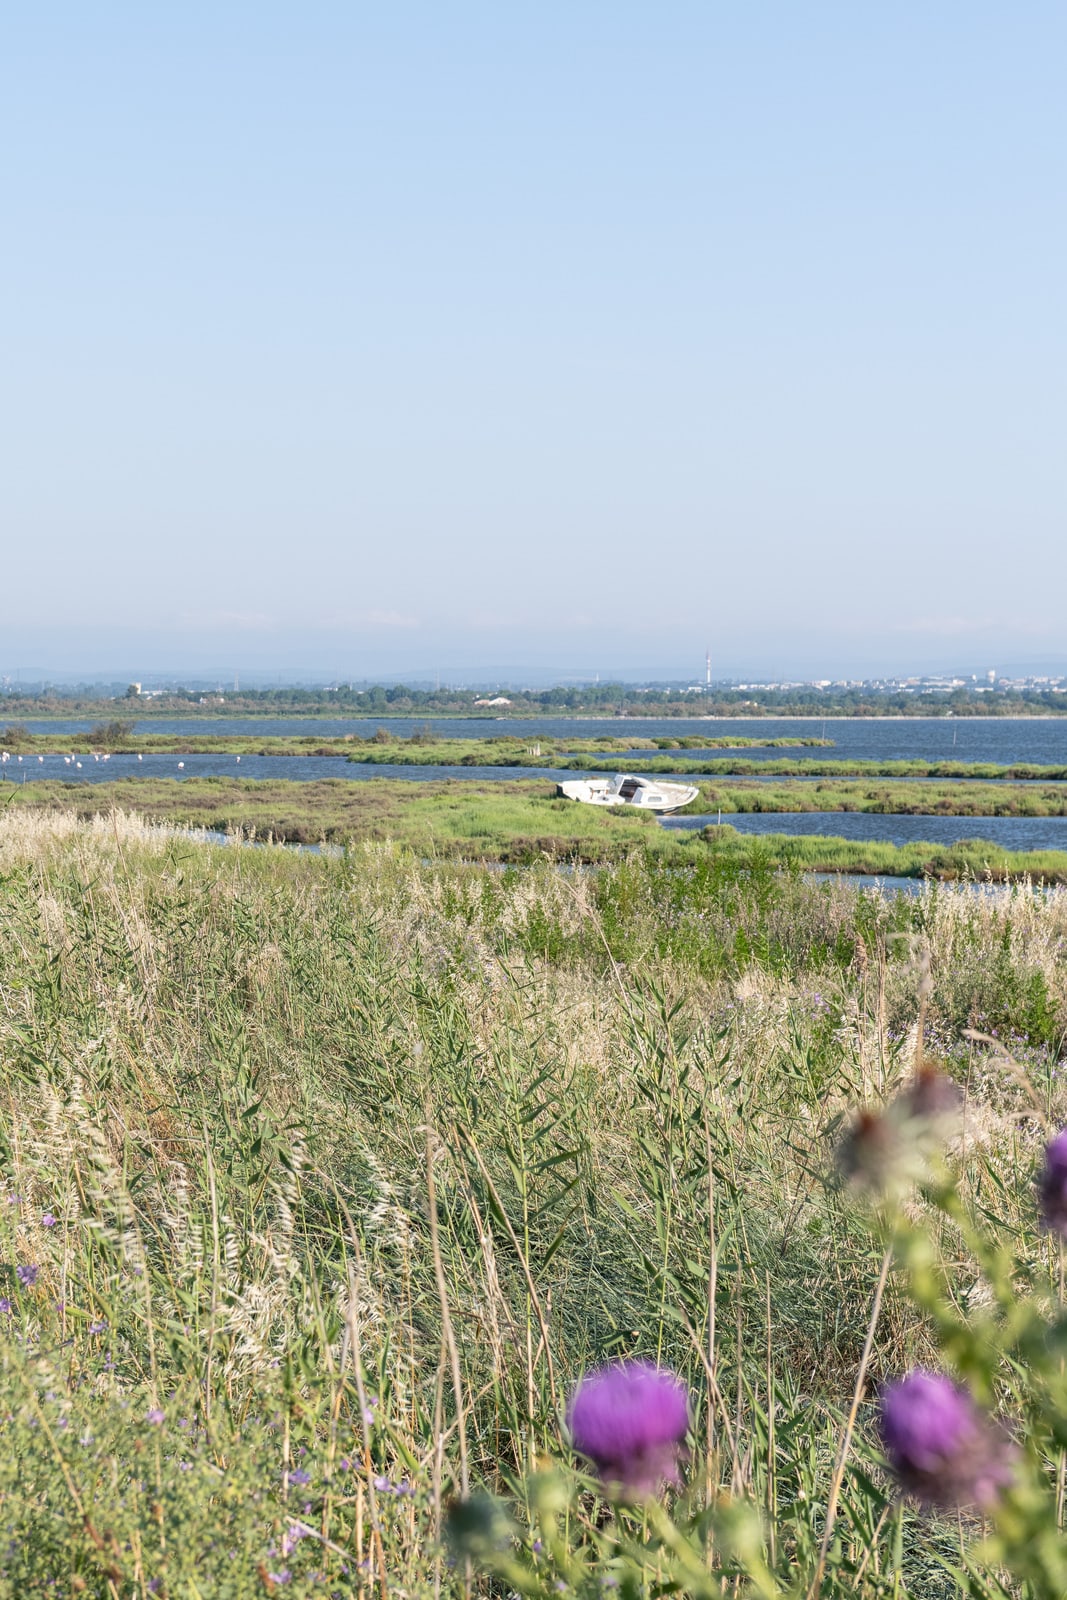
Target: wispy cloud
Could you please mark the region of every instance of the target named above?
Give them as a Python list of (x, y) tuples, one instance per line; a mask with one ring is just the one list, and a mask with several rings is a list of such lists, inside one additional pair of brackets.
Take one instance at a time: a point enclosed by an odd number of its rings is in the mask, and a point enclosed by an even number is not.
[(420, 618), (392, 610), (373, 610), (358, 617), (357, 621), (366, 626), (374, 628), (399, 629), (413, 629), (420, 626)]
[(893, 632), (931, 637), (957, 638), (985, 634), (1006, 634), (1036, 637), (1048, 635), (1052, 629), (1050, 623), (1032, 616), (989, 617), (933, 616), (899, 621), (893, 627)]
[(175, 620), (179, 627), (193, 631), (213, 631), (221, 629), (229, 631), (252, 632), (263, 632), (277, 627), (277, 619), (267, 613), (230, 610), (218, 610), (204, 613), (181, 613)]

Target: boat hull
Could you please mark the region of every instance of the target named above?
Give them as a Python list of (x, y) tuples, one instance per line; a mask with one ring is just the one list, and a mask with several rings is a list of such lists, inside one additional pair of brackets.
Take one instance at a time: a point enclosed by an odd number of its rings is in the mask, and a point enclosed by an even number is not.
[(695, 786), (656, 782), (643, 778), (625, 774), (616, 774), (613, 778), (578, 780), (562, 782), (557, 785), (557, 792), (563, 797), (582, 803), (603, 807), (626, 807), (654, 812), (663, 815), (679, 810), (697, 797), (699, 791)]

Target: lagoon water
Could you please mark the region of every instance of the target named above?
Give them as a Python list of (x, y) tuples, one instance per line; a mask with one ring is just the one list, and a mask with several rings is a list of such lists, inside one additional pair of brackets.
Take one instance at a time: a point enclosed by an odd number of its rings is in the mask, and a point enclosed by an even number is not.
[[(900, 845), (918, 842), (951, 845), (966, 839), (984, 839), (1005, 849), (1018, 851), (1067, 850), (1067, 817), (958, 817), (935, 815), (896, 815), (825, 812), (821, 813), (763, 813), (723, 814), (722, 821), (744, 834), (779, 834), (832, 837), (864, 842), (877, 841)], [(717, 820), (714, 816), (688, 816), (663, 819), (663, 826), (673, 829), (697, 829)]]
[[(846, 758), (885, 761), (911, 758), (973, 762), (1067, 764), (1067, 715), (1057, 718), (850, 718), (687, 719), (610, 718), (577, 720), (547, 717), (534, 719), (360, 718), (145, 718), (134, 724), (137, 733), (273, 735), (339, 737), (352, 732), (366, 738), (379, 726), (403, 739), (424, 723), (442, 737), (483, 738), (512, 733), (533, 744), (538, 734), (557, 740), (603, 736), (676, 737), (825, 737), (834, 741), (833, 750), (792, 751), (755, 749), (744, 752), (746, 759), (807, 758)], [(85, 732), (100, 719), (27, 720), (24, 724), (31, 732)], [(119, 702), (115, 714), (121, 718), (123, 707)]]
[[(94, 784), (131, 778), (370, 781), (389, 778), (410, 781), (533, 779), (563, 780), (581, 775), (548, 767), (480, 767), (359, 764), (340, 757), (235, 755), (231, 753), (112, 755), (107, 759), (83, 753), (66, 762), (62, 753), (42, 756), (13, 752), (0, 769), (0, 786), (48, 778), (72, 784)], [(826, 719), (826, 736), (835, 740), (834, 750), (747, 750), (742, 755), (755, 761), (784, 755), (813, 761), (842, 756), (885, 761), (912, 757), (1007, 763), (1019, 761), (1067, 765), (1067, 717), (1060, 719)], [(1011, 850), (1067, 849), (1067, 817), (951, 817), (827, 812), (726, 814), (723, 819), (743, 833), (835, 836), (860, 841), (952, 843), (981, 837)], [(628, 718), (578, 722), (553, 718), (534, 722), (435, 719), (434, 730), (457, 738), (515, 732), (533, 744), (538, 732), (553, 738), (635, 734), (648, 737), (708, 736), (802, 736), (822, 733), (822, 724), (800, 719), (702, 721)], [(325, 737), (356, 731), (366, 735), (379, 725), (406, 738), (414, 731), (412, 719), (160, 719), (143, 719), (135, 731), (177, 734), (315, 734)], [(30, 721), (30, 731), (84, 733), (92, 723), (72, 720), (66, 723)], [(701, 828), (714, 818), (703, 816), (665, 819), (667, 828)], [(620, 751), (617, 763), (625, 770), (626, 754)]]

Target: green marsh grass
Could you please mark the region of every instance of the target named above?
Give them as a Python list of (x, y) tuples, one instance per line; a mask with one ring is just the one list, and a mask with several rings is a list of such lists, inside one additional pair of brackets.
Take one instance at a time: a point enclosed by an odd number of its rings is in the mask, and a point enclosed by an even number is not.
[(562, 739), (536, 733), (495, 735), (482, 739), (453, 739), (416, 727), (407, 738), (379, 729), (373, 733), (360, 732), (358, 727), (343, 735), (228, 734), (191, 730), (186, 734), (133, 733), (132, 723), (115, 720), (95, 726), (86, 732), (31, 732), (18, 723), (0, 731), (0, 748), (18, 753), (89, 753), (95, 750), (122, 753), (202, 753), (337, 756), (364, 763), (411, 765), (545, 765), (548, 758), (560, 755), (564, 765), (582, 765), (566, 759), (574, 752), (590, 753), (671, 748), (787, 748), (831, 746), (834, 741), (815, 737), (660, 739), (609, 736)]
[[(882, 1099), (911, 1072), (921, 1010), (926, 1050), (966, 1086), (970, 1110), (958, 1163), (967, 1202), (993, 1208), (1020, 1248), (1044, 1259), (1027, 1186), (1041, 1137), (1033, 1107), (1064, 1117), (1060, 1068), (1067, 1017), (1067, 898), (933, 888), (915, 900), (805, 883), (761, 857), (632, 855), (595, 873), (424, 862), (392, 843), (366, 841), (336, 859), (204, 842), (119, 812), (96, 819), (10, 808), (0, 819), (0, 1219), (4, 1281), (0, 1315), (0, 1596), (426, 1595), (497, 1591), (450, 1560), (440, 1538), (446, 1503), (465, 1483), (505, 1492), (546, 1456), (567, 1465), (559, 1411), (578, 1374), (599, 1358), (630, 1352), (673, 1364), (692, 1386), (696, 1435), (690, 1496), (761, 1508), (771, 1533), (756, 1535), (777, 1583), (802, 1589), (817, 1565), (827, 1494), (880, 1268), (880, 1250), (831, 1176), (834, 1144), (852, 1105)], [(864, 1400), (821, 1585), (823, 1596), (950, 1596), (961, 1527), (895, 1506)], [(890, 1273), (870, 1368), (875, 1379), (935, 1355), (932, 1328)], [(577, 1555), (604, 1513), (585, 1491), (561, 1535)], [(724, 1595), (757, 1593), (722, 1545)], [(965, 1242), (951, 1238), (961, 1294), (974, 1280)], [(518, 1500), (519, 1536), (530, 1547), (535, 1508)], [(1001, 1038), (1015, 1065), (964, 1032)]]
[[(1067, 881), (1067, 852), (1012, 852), (981, 838), (981, 822), (976, 819), (975, 838), (952, 846), (920, 842), (904, 845), (778, 834), (755, 837), (740, 834), (727, 823), (689, 832), (660, 828), (653, 814), (629, 808), (596, 809), (557, 797), (554, 786), (541, 781), (447, 780), (323, 780), (304, 782), (197, 778), (185, 780), (128, 779), (96, 785), (49, 781), (13, 786), (0, 797), (12, 810), (55, 809), (89, 820), (119, 807), (197, 827), (269, 837), (295, 843), (391, 841), (427, 857), (509, 863), (549, 859), (590, 865), (623, 860), (635, 851), (681, 865), (708, 854), (742, 868), (753, 859), (797, 870), (956, 879)], [(760, 786), (754, 790), (706, 790), (690, 809), (709, 815), (716, 810), (766, 810), (762, 796), (775, 793)], [(990, 794), (987, 814), (1030, 814), (1026, 790), (1017, 800)], [(848, 804), (839, 793), (840, 809), (893, 809), (880, 790), (864, 805), (860, 796)], [(787, 797), (796, 811), (810, 809), (813, 786), (798, 785)], [(910, 811), (924, 802), (914, 791), (896, 798), (897, 809)]]

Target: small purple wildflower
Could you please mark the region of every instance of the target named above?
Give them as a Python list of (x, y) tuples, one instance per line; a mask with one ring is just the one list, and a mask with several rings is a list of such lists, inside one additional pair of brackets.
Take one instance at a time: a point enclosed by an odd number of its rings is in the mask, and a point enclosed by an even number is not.
[(1002, 1489), (1011, 1481), (1013, 1452), (1007, 1441), (979, 1411), (968, 1391), (945, 1376), (917, 1369), (886, 1387), (881, 1396), (881, 1431), (886, 1453), (902, 1488), (927, 1504), (949, 1507), (976, 1505), (984, 1511), (993, 1507)]
[(100, 1320), (93, 1320), (88, 1326), (88, 1332), (93, 1335), (100, 1334), (106, 1331), (107, 1327), (106, 1321)]
[(161, 1579), (157, 1577), (149, 1580), (146, 1586), (149, 1592), (153, 1594), (159, 1593), (161, 1586)]
[(37, 1265), (23, 1264), (16, 1267), (16, 1276), (23, 1287), (31, 1287), (36, 1284), (40, 1270)]
[(1061, 1238), (1067, 1240), (1067, 1129), (1064, 1129), (1051, 1140), (1046, 1148), (1044, 1165), (1037, 1179), (1038, 1198), (1042, 1219), (1046, 1227)]
[(677, 1484), (689, 1421), (687, 1392), (680, 1379), (641, 1360), (623, 1360), (598, 1369), (582, 1379), (569, 1405), (568, 1422), (575, 1449), (593, 1462), (607, 1488), (640, 1498), (654, 1493), (664, 1481)]
[(4, 1296), (0, 1298), (0, 1315), (7, 1315), (12, 1313), (13, 1307), (10, 1298)]
[(301, 1540), (308, 1536), (308, 1530), (293, 1522), (282, 1537), (281, 1552), (282, 1556), (288, 1556)]
[(289, 1583), (292, 1575), (289, 1569), (283, 1569), (279, 1572), (269, 1572), (268, 1577), (274, 1584), (284, 1585)]
[(146, 1421), (153, 1426), (158, 1426), (163, 1424), (165, 1417), (163, 1410), (157, 1407), (154, 1407), (149, 1409), (146, 1415)]
[(288, 1474), (288, 1480), (290, 1484), (299, 1485), (305, 1485), (311, 1482), (311, 1475), (306, 1471), (302, 1469), (296, 1469)]
[(58, 1220), (53, 1213), (49, 1212), (44, 1213), (41, 1220), (44, 1227), (51, 1228), (56, 1226)]

